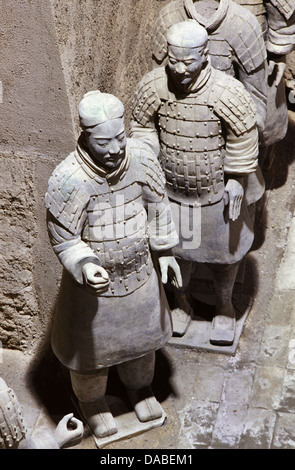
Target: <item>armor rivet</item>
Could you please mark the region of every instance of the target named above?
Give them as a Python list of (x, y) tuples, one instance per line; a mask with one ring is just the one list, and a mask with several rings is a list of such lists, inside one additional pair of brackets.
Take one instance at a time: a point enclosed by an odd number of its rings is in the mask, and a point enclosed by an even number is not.
[(207, 126), (207, 122), (204, 122), (204, 126)]
[(210, 188), (207, 188), (207, 191), (210, 192)]

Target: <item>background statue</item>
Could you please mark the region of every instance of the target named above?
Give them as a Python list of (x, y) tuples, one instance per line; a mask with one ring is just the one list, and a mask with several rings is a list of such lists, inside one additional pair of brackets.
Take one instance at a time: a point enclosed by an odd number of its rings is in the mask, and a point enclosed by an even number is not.
[(166, 298), (152, 259), (151, 250), (159, 254), (158, 260), (163, 282), (167, 282), (167, 273), (170, 269), (173, 283), (181, 285), (180, 269), (171, 253), (171, 248), (179, 242), (171, 217), (168, 200), (165, 191), (165, 180), (159, 163), (149, 147), (139, 141), (126, 138), (124, 123), (124, 108), (120, 100), (109, 94), (94, 91), (87, 93), (78, 106), (82, 131), (77, 147), (55, 170), (50, 180), (45, 200), (48, 211), (48, 228), (53, 248), (64, 268), (60, 295), (52, 331), (52, 348), (59, 360), (69, 369), (73, 388), (83, 415), (94, 435), (99, 438), (114, 434), (118, 429), (105, 397), (109, 367), (115, 365), (139, 420), (144, 422), (159, 418), (163, 410), (150, 389), (154, 371), (155, 351), (166, 343), (172, 335), (170, 313)]
[(13, 390), (9, 388), (4, 380), (0, 377), (0, 449), (55, 449), (69, 447), (79, 442), (83, 435), (83, 424), (74, 417), (72, 413), (65, 416), (58, 424), (54, 432), (45, 431), (37, 428), (31, 435), (28, 435), (28, 431), (25, 425), (21, 406)]
[(288, 111), (284, 79), (284, 73), (286, 65), (286, 56), (295, 49), (295, 0), (234, 0), (239, 4), (245, 7), (255, 15), (261, 27), (267, 51), (268, 73), (268, 87), (267, 108), (266, 125), (261, 140), (260, 161), (265, 163), (266, 169), (269, 169), (275, 157), (275, 144), (284, 138), (286, 134), (288, 126)]
[(152, 37), (152, 51), (154, 67), (167, 63), (167, 51), (166, 36), (168, 28), (176, 23), (189, 19), (193, 19), (205, 28), (208, 34), (208, 46), (212, 67), (222, 71), (238, 79), (250, 94), (257, 108), (257, 122), (260, 135), (264, 130), (266, 115), (267, 89), (267, 77), (266, 50), (260, 26), (254, 15), (233, 1), (229, 0), (174, 0), (163, 7), (156, 21)]
[[(258, 135), (254, 103), (242, 84), (230, 76), (211, 67), (208, 46), (208, 33), (194, 19), (172, 25), (167, 34), (167, 67), (158, 67), (144, 76), (135, 93), (130, 135), (142, 139), (157, 152), (166, 177), (168, 195), (181, 243), (173, 249), (182, 267), (183, 285), (181, 292), (177, 291), (175, 297), (176, 306), (173, 311), (174, 333), (184, 335), (190, 320), (190, 310), (186, 297), (194, 263), (205, 263), (212, 273), (217, 301), (215, 315), (212, 324), (210, 340), (212, 344), (232, 345), (235, 335), (235, 314), (232, 302), (232, 291), (240, 262), (251, 246), (253, 239), (253, 229), (254, 203), (263, 195), (264, 187), (257, 178), (258, 160)], [(182, 232), (183, 226), (194, 224), (189, 213), (183, 209), (188, 206), (192, 208), (197, 204), (201, 204), (201, 236), (193, 239), (186, 249)]]

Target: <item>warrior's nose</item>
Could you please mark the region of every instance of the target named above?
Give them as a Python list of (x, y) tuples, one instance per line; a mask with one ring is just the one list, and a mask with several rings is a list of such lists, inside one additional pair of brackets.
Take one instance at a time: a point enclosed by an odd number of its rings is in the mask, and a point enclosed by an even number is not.
[(115, 155), (119, 153), (120, 152), (120, 148), (117, 142), (113, 142), (109, 150), (109, 153), (113, 155)]
[(185, 73), (186, 72), (186, 68), (184, 64), (182, 63), (178, 63), (176, 66), (176, 73), (180, 74), (180, 75)]

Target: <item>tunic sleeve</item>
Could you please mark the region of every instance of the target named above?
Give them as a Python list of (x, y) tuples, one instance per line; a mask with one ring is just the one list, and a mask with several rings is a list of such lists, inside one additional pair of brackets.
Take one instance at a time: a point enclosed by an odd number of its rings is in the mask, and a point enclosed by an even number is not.
[(227, 128), (226, 149), (226, 154), (224, 164), (224, 172), (230, 174), (243, 175), (252, 173), (256, 171), (258, 166), (258, 133), (257, 128), (252, 129), (238, 136), (229, 128)]
[[(81, 238), (79, 227), (76, 234), (71, 233), (57, 221), (57, 220), (48, 210), (47, 215), (47, 224), (51, 245), (60, 262), (69, 273), (79, 284), (83, 284), (82, 268), (85, 263), (90, 262), (101, 266), (101, 263), (99, 259), (92, 250)], [(84, 222), (81, 218), (81, 224)]]

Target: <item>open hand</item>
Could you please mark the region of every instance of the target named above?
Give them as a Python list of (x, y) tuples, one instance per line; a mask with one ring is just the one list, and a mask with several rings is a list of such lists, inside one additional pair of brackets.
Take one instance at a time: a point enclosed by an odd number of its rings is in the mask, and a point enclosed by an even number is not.
[(242, 184), (238, 181), (234, 179), (229, 179), (226, 185), (225, 190), (227, 201), (225, 199), (225, 203), (229, 205), (229, 218), (234, 221), (240, 216), (241, 206), (244, 194), (244, 190)]
[(161, 274), (161, 279), (163, 284), (166, 284), (168, 281), (168, 273), (170, 267), (170, 271), (169, 275), (172, 286), (173, 285), (178, 288), (182, 287), (182, 278), (180, 268), (174, 256), (160, 256), (159, 258), (159, 262)]

